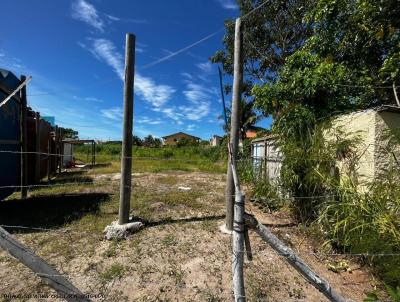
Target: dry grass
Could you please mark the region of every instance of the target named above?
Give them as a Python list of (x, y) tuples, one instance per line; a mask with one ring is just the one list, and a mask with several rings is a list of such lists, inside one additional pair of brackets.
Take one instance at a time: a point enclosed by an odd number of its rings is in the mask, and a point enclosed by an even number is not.
[[(101, 230), (118, 216), (118, 186), (108, 185), (94, 185), (89, 187), (78, 185), (66, 188), (40, 189), (30, 192), (31, 209), (23, 217), (16, 215), (28, 204), (18, 207), (18, 200), (8, 200), (8, 208), (0, 203), (0, 214), (7, 208), (7, 214), (0, 217), (14, 224), (51, 228), (55, 231), (37, 232), (13, 232), (16, 237), (68, 276), (77, 287), (88, 293), (103, 293), (106, 301), (227, 301), (232, 300), (231, 281), (231, 250), (230, 237), (219, 232), (218, 226), (223, 223), (224, 203), (224, 177), (218, 174), (169, 172), (165, 173), (153, 173), (135, 174), (131, 205), (131, 214), (146, 220), (146, 227), (126, 240), (118, 241), (105, 241)], [(323, 301), (323, 297), (274, 253), (251, 232), (254, 261), (245, 263), (246, 287), (249, 301)], [(363, 296), (363, 292), (371, 288), (371, 277), (363, 269), (357, 269), (351, 274), (347, 272), (335, 273), (325, 268), (325, 259), (320, 260), (303, 252), (318, 249), (311, 241), (304, 239), (304, 232), (289, 227), (272, 230), (284, 236), (289, 233), (293, 245), (313, 268), (346, 295), (358, 301)], [(32, 273), (1, 251), (0, 256), (0, 292), (25, 294), (52, 292), (37, 278), (32, 278)], [(250, 206), (260, 219), (267, 223), (287, 223), (287, 218), (268, 217)], [(101, 178), (106, 182), (113, 178), (112, 173)], [(179, 191), (178, 186), (191, 187), (190, 191)], [(79, 177), (91, 177), (93, 170)], [(349, 265), (354, 268), (357, 264), (350, 261)], [(63, 180), (68, 181), (67, 174)]]

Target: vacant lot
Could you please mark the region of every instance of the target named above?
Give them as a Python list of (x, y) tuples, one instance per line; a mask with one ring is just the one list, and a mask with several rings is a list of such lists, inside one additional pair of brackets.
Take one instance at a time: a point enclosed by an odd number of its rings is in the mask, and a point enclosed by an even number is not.
[[(99, 294), (98, 301), (232, 301), (231, 268), (231, 238), (218, 230), (224, 219), (224, 174), (216, 173), (174, 171), (155, 173), (133, 173), (132, 215), (145, 221), (145, 228), (123, 241), (105, 241), (102, 232), (104, 227), (117, 218), (118, 210), (119, 174), (105, 167), (99, 169), (69, 172), (52, 183), (59, 186), (32, 191), (27, 201), (11, 200), (0, 203), (0, 219), (4, 225), (29, 226), (29, 229), (8, 229), (20, 240), (67, 276), (79, 288), (86, 293)], [(282, 212), (271, 214), (262, 213), (257, 207), (248, 202), (247, 210), (255, 214), (262, 222), (270, 225), (274, 233), (300, 254), (306, 262), (346, 297), (361, 301), (367, 292), (373, 290), (374, 282), (370, 274), (354, 260), (324, 255), (319, 242), (312, 240), (303, 228), (293, 224), (288, 213)], [(252, 232), (250, 236), (254, 257), (253, 261), (245, 263), (246, 288), (249, 301), (327, 301), (324, 297), (310, 285), (279, 256)], [(0, 252), (0, 293), (17, 294), (42, 294), (53, 292), (39, 278), (4, 252)], [(338, 268), (339, 261), (346, 269), (335, 272), (326, 268), (330, 265)], [(36, 230), (31, 228), (43, 228), (48, 230)], [(76, 184), (82, 181), (87, 184)]]

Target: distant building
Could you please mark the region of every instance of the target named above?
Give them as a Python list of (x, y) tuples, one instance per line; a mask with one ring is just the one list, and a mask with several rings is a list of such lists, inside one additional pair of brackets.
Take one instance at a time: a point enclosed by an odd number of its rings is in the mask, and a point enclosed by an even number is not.
[(246, 130), (245, 136), (246, 134), (246, 138), (256, 138), (257, 136), (257, 131), (255, 130), (248, 130), (247, 132)]
[(219, 146), (221, 143), (223, 139), (223, 137), (217, 135), (213, 135), (213, 136), (210, 140), (210, 146)]
[(163, 139), (163, 144), (167, 146), (176, 146), (180, 140), (186, 140), (191, 141), (196, 143), (200, 142), (200, 138), (195, 136), (190, 135), (182, 132), (177, 132), (179, 133), (176, 133), (162, 137)]

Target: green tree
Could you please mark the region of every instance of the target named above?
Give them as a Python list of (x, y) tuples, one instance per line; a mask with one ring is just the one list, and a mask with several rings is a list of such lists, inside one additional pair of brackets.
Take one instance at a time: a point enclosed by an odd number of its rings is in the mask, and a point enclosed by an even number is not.
[[(258, 131), (263, 129), (256, 126), (256, 123), (262, 119), (263, 117), (255, 111), (254, 106), (254, 101), (248, 101), (241, 99), (239, 103), (239, 131), (240, 139), (244, 140), (246, 137), (246, 132), (250, 130)], [(228, 108), (226, 108), (228, 123), (228, 127), (230, 126), (231, 114), (231, 110)], [(223, 129), (227, 131), (230, 130), (226, 128), (226, 125), (223, 125)], [(219, 118), (222, 119), (222, 116)]]
[(76, 131), (70, 128), (62, 128), (63, 137), (66, 138), (77, 139), (79, 138), (79, 134), (78, 131)]
[(153, 147), (154, 145), (154, 137), (151, 135), (146, 136), (143, 140), (143, 146), (148, 147)]
[(199, 145), (199, 141), (198, 143), (195, 139), (186, 138), (184, 137), (182, 138), (177, 141), (177, 145), (178, 147), (191, 146), (197, 146)]
[[(278, 72), (284, 64), (287, 58), (303, 45), (305, 40), (311, 34), (311, 24), (303, 22), (306, 14), (313, 5), (314, 0), (292, 0), (288, 1), (276, 0), (272, 0), (258, 9), (247, 15), (254, 8), (262, 4), (265, 0), (238, 0), (241, 15), (246, 17), (242, 20), (244, 67), (244, 81), (243, 90), (246, 95), (250, 95), (254, 83), (274, 81)], [(233, 71), (234, 20), (227, 20), (225, 23), (225, 35), (223, 40), (224, 50), (217, 51), (211, 58), (212, 62), (222, 64), (225, 73), (232, 75)], [(231, 86), (226, 86), (226, 92), (230, 92)]]
[(162, 143), (161, 139), (153, 137), (152, 135), (147, 135), (143, 140), (143, 146), (147, 147), (156, 148), (161, 147)]
[(158, 148), (162, 146), (162, 142), (160, 138), (155, 138), (154, 140), (153, 147)]
[(132, 138), (132, 145), (137, 146), (143, 146), (143, 142), (140, 138), (140, 137), (134, 135)]
[[(314, 7), (307, 12), (305, 20), (314, 28), (312, 35), (307, 38), (303, 46), (288, 57), (282, 68), (277, 74), (276, 80), (257, 87), (252, 91), (256, 97), (256, 106), (266, 114), (273, 114), (278, 125), (281, 121), (298, 123), (293, 118), (292, 109), (296, 108), (306, 115), (297, 118), (304, 118), (311, 115), (318, 120), (347, 111), (372, 107), (381, 104), (394, 104), (395, 100), (392, 85), (399, 82), (400, 54), (400, 44), (399, 19), (400, 9), (397, 1), (391, 0), (383, 1), (361, 0), (357, 1), (341, 0), (332, 1), (322, 0), (316, 0)], [(303, 105), (303, 109), (298, 108)]]

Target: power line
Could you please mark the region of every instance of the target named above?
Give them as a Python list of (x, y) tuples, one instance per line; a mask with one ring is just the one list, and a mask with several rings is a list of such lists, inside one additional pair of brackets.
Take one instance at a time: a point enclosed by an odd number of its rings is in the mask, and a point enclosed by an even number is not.
[(203, 42), (213, 37), (217, 34), (222, 30), (225, 28), (222, 28), (206, 36), (195, 42), (176, 51), (168, 55), (163, 57), (140, 68), (139, 69), (143, 70), (158, 64), (167, 60), (178, 55), (179, 54)]
[[(182, 48), (168, 55), (163, 57), (140, 68), (138, 69), (146, 69), (153, 66), (165, 61), (201, 43), (213, 37), (221, 31), (225, 29), (225, 27), (223, 27), (212, 33), (189, 45)], [(244, 15), (240, 17), (242, 18), (240, 19), (244, 19), (246, 18), (257, 10), (259, 9), (266, 4), (270, 0), (267, 0)]]

